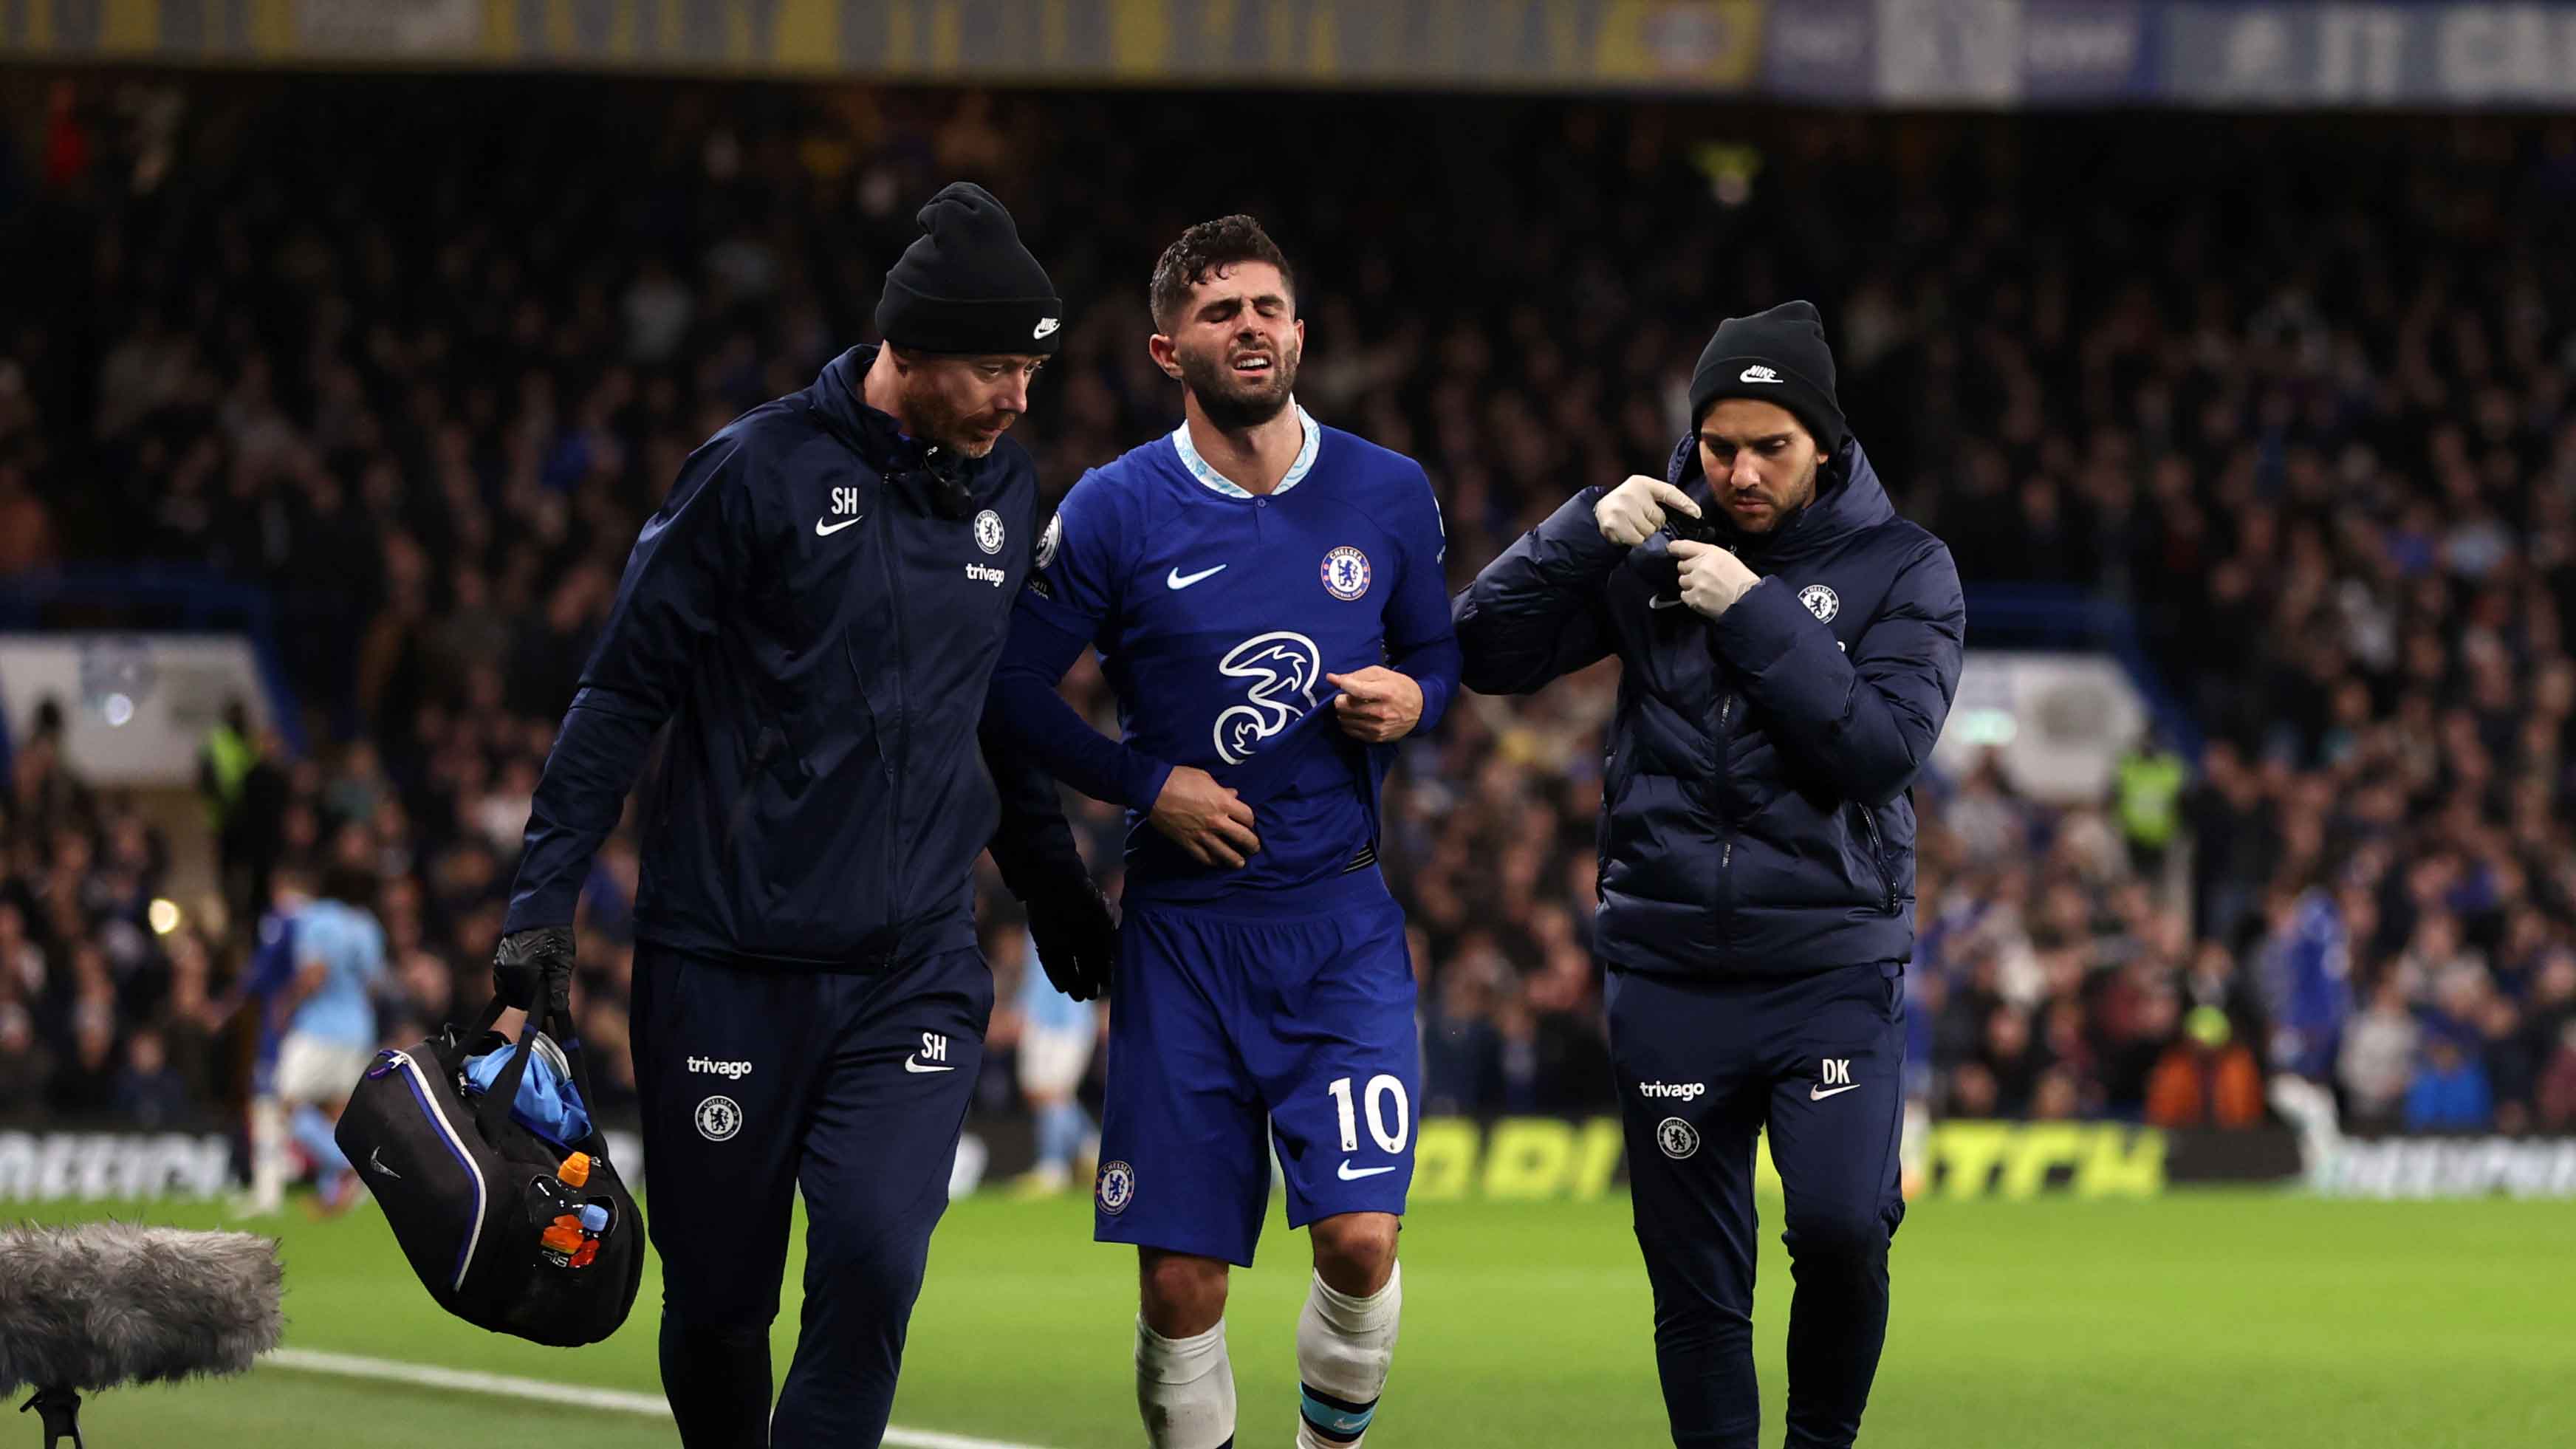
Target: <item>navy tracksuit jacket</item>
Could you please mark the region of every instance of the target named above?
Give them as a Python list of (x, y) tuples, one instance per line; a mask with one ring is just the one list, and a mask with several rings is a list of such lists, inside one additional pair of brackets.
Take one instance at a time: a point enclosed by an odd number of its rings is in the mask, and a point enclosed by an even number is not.
[(1608, 997), (1639, 1236), (1655, 1288), (1658, 1359), (1677, 1445), (1750, 1449), (1759, 1427), (1748, 1331), (1754, 1275), (1753, 1147), (1766, 1125), (1787, 1192), (1787, 1236), (1799, 1285), (1790, 1333), (1790, 1445), (1850, 1444), (1885, 1335), (1887, 1242), (1902, 1214), (1895, 1152), (1902, 1113), (1902, 963), (1911, 957), (1914, 814), (1907, 791), (1931, 753), (1957, 688), (1964, 627), (1963, 596), (1946, 546), (1898, 516), (1856, 441), (1827, 463), (1814, 501), (1766, 536), (1735, 536), (1701, 474), (1696, 439), (1684, 439), (1667, 472), (1762, 579), (1714, 622), (1681, 603), (1665, 534), (1631, 550), (1604, 540), (1592, 515), (1603, 489), (1580, 493), (1483, 571), (1454, 608), (1468, 689), (1521, 694), (1615, 653), (1623, 667), (1604, 771), (1597, 950), (1611, 970)]
[[(710, 960), (774, 970), (850, 970), (974, 943), (970, 866), (995, 837), (1000, 805), (977, 740), (986, 691), (1041, 524), (1034, 464), (1009, 438), (972, 469), (971, 516), (938, 517), (914, 446), (855, 393), (877, 349), (858, 347), (827, 365), (813, 386), (745, 413), (698, 448), (637, 542), (538, 789), (506, 930), (570, 922), (594, 852), (615, 823), (659, 725), (672, 729), (645, 845), (636, 913), (639, 940)], [(1033, 793), (1024, 774), (1012, 777), (1013, 799), (1053, 814), (1052, 785)], [(1069, 832), (1034, 848), (1071, 849)]]
[[(971, 866), (989, 844), (1017, 894), (1041, 871), (1082, 869), (1050, 779), (1006, 762), (1000, 791), (977, 743), (987, 689), (1040, 529), (1035, 468), (1011, 440), (965, 469), (970, 501), (943, 509), (919, 446), (858, 395), (876, 349), (862, 346), (829, 363), (811, 387), (744, 413), (695, 452), (636, 545), (538, 788), (506, 929), (570, 923), (591, 862), (665, 722), (669, 736), (645, 834), (631, 1031), (651, 1186), (649, 1225), (665, 1269), (663, 1371), (686, 1444), (707, 1446), (875, 1443), (890, 1406), (901, 1346), (980, 1055), (993, 987), (976, 947)], [(766, 1332), (776, 1313), (793, 1197), (802, 1186), (810, 1217), (804, 1333), (771, 1424)]]

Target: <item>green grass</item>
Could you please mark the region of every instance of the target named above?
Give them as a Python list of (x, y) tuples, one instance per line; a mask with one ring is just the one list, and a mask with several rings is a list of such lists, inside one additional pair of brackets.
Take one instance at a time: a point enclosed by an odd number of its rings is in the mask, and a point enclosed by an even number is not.
[[(2116, 1449), (2501, 1446), (2567, 1442), (2575, 1422), (2576, 1218), (2563, 1203), (2360, 1203), (2225, 1192), (2129, 1202), (1917, 1202), (1896, 1242), (1896, 1309), (1862, 1444), (1887, 1449)], [(1648, 1446), (1668, 1442), (1652, 1368), (1649, 1308), (1623, 1199), (1597, 1203), (1426, 1205), (1405, 1232), (1407, 1310), (1393, 1377), (1372, 1446)], [(1089, 1242), (1086, 1200), (1020, 1203), (985, 1197), (956, 1205), (941, 1229), (913, 1333), (896, 1423), (1065, 1449), (1125, 1449), (1139, 1443), (1130, 1378), (1133, 1255)], [(240, 1381), (106, 1393), (84, 1415), (93, 1449), (308, 1445), (435, 1449), (506, 1440), (566, 1449), (676, 1443), (667, 1422), (263, 1369)], [(286, 1254), (291, 1346), (654, 1392), (655, 1279), (624, 1332), (587, 1351), (548, 1351), (479, 1332), (439, 1314), (401, 1265), (379, 1216), (367, 1209), (331, 1225), (276, 1219)], [(1303, 1242), (1273, 1218), (1260, 1268), (1238, 1275), (1229, 1322), (1247, 1445), (1288, 1443), (1294, 1409), (1293, 1322), (1304, 1288)], [(1779, 1442), (1788, 1277), (1768, 1203), (1758, 1325), (1767, 1443)], [(213, 1210), (159, 1206), (118, 1212), (188, 1226), (219, 1226)], [(776, 1343), (783, 1372), (795, 1319), (792, 1268)], [(35, 1440), (31, 1421), (0, 1422), (0, 1447)]]

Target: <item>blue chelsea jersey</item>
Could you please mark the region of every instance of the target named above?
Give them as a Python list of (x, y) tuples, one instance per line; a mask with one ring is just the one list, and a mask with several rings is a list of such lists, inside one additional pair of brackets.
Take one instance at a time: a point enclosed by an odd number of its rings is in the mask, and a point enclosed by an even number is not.
[(1130, 799), (1129, 892), (1141, 899), (1206, 900), (1325, 881), (1374, 862), (1378, 790), (1393, 749), (1367, 746), (1342, 733), (1326, 677), (1384, 664), (1414, 677), (1425, 693), (1420, 731), (1432, 727), (1455, 687), (1457, 660), (1442, 569), (1444, 545), (1437, 503), (1418, 463), (1345, 432), (1320, 426), (1299, 408), (1306, 438), (1299, 457), (1271, 494), (1254, 496), (1219, 475), (1192, 448), (1186, 426), (1085, 475), (1067, 497), (1038, 547), (1035, 573), (1018, 607), (1094, 644), (1117, 697), (1123, 741), (1131, 758), (1205, 769), (1253, 805), (1261, 850), (1239, 871), (1204, 868), (1142, 820), (1152, 801)]

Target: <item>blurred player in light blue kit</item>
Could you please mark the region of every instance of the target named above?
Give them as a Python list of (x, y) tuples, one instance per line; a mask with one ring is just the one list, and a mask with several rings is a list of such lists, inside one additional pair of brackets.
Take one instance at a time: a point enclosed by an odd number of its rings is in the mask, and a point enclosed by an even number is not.
[[(1379, 789), (1402, 737), (1434, 728), (1458, 682), (1437, 503), (1418, 463), (1313, 420), (1292, 397), (1304, 336), (1288, 264), (1254, 220), (1239, 215), (1193, 227), (1161, 256), (1151, 286), (1153, 360), (1186, 388), (1184, 425), (1079, 480), (1038, 548), (986, 714), (1061, 781), (1128, 809), (1124, 911), (1115, 966), (1094, 1236), (1139, 1248), (1138, 1401), (1154, 1449), (1220, 1449), (1235, 1442), (1235, 1393), (1223, 1326), (1230, 1264), (1250, 1265), (1268, 1201), (1274, 1139), (1292, 1228), (1310, 1227), (1314, 1274), (1298, 1330), (1300, 1449), (1357, 1445), (1372, 1421), (1392, 1357), (1402, 1297), (1395, 1245), (1412, 1173), (1419, 1053), (1405, 922), (1378, 869)], [(1055, 691), (1084, 647), (1096, 647), (1119, 704), (1123, 739), (1103, 738)]]
[(353, 1204), (359, 1184), (333, 1139), (333, 1126), (378, 1043), (373, 992), (386, 975), (386, 948), (382, 929), (363, 903), (373, 894), (366, 876), (344, 864), (325, 870), (320, 895), (293, 914), (292, 976), (279, 996), (278, 1009), (288, 1023), (278, 1051), (274, 1079), (276, 1096), (288, 1114), (293, 1136), (314, 1163), (323, 1209), (336, 1212)]
[(1094, 1125), (1076, 1097), (1091, 1062), (1099, 1030), (1099, 1006), (1093, 1002), (1077, 1002), (1057, 989), (1037, 965), (1038, 953), (1034, 939), (1026, 940), (1018, 1006), (1021, 1022), (1016, 1058), (1018, 1084), (1036, 1119), (1037, 1161), (1016, 1187), (1022, 1196), (1052, 1196), (1066, 1191), (1072, 1181), (1077, 1157), (1097, 1157)]

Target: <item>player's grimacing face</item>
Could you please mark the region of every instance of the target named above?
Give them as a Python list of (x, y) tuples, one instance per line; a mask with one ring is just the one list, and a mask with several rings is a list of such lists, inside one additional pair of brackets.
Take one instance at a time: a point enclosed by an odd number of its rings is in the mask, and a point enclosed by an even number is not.
[(1295, 315), (1294, 300), (1279, 269), (1267, 262), (1245, 261), (1214, 269), (1194, 287), (1188, 308), (1172, 321), (1164, 338), (1184, 384), (1213, 411), (1261, 422), (1287, 404), (1302, 356), (1303, 324)]
[(921, 436), (975, 458), (985, 457), (1028, 406), (1029, 390), (1045, 360), (1040, 356), (999, 354), (955, 357), (907, 357), (903, 377), (906, 420)]
[(1813, 438), (1793, 414), (1779, 405), (1754, 399), (1730, 398), (1715, 403), (1698, 427), (1698, 441), (1703, 471), (1714, 497), (1738, 529), (1751, 534), (1766, 533), (1814, 498), (1821, 455)]

